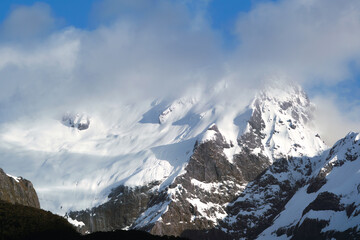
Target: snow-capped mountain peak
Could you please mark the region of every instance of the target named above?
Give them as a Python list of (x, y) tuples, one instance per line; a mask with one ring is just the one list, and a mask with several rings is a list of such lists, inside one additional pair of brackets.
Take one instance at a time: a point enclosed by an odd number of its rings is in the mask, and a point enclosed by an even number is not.
[(257, 94), (250, 106), (252, 110), (252, 115), (248, 123), (245, 131), (238, 141), (240, 146), (244, 148), (248, 148), (257, 154), (260, 153), (268, 157), (273, 160), (287, 156), (292, 156), (296, 157), (303, 156), (313, 156), (318, 154), (327, 148), (325, 144), (315, 130), (313, 130), (312, 119), (312, 114), (314, 107), (310, 102), (307, 96), (299, 86), (292, 86), (286, 89), (277, 89), (269, 87)]
[(180, 119), (184, 113), (188, 112), (191, 108), (196, 102), (196, 98), (182, 98), (175, 101), (168, 106), (159, 116), (159, 124), (163, 124), (167, 122), (175, 122), (175, 121)]
[(68, 112), (64, 114), (62, 118), (62, 123), (66, 126), (78, 129), (79, 130), (85, 130), (89, 128), (90, 124), (90, 117), (88, 116), (84, 113), (72, 113)]

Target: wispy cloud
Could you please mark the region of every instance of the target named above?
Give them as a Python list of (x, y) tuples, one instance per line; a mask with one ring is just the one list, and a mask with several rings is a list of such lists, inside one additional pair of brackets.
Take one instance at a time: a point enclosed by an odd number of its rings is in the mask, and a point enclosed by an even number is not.
[[(221, 77), (223, 57), (216, 36), (208, 26), (194, 27), (194, 22), (198, 23), (196, 17), (188, 12), (186, 7), (181, 4), (160, 1), (149, 9), (140, 9), (146, 12), (141, 18), (128, 18), (118, 17), (110, 23), (107, 22), (90, 31), (68, 28), (50, 32), (37, 41), (32, 41), (32, 35), (24, 35), (21, 42), (13, 41), (0, 44), (0, 76), (2, 88), (0, 93), (1, 109), (4, 116), (10, 117), (22, 113), (26, 113), (65, 106), (69, 108), (85, 107), (103, 102), (113, 102), (130, 100), (135, 101), (141, 98), (156, 98), (166, 96), (179, 95), (189, 87), (202, 83), (214, 82)], [(43, 4), (36, 4), (33, 6), (16, 8), (3, 25), (8, 23), (15, 13), (18, 26), (26, 25), (28, 14), (36, 12), (40, 19), (50, 18), (49, 7)], [(49, 27), (44, 26), (44, 32)], [(55, 22), (56, 18), (48, 21)]]
[[(108, 0), (96, 3), (93, 14), (94, 30), (84, 30), (73, 28), (59, 28), (61, 20), (54, 18), (48, 5), (40, 3), (29, 6), (17, 6), (0, 27), (1, 40), (0, 45), (0, 111), (4, 120), (33, 112), (65, 107), (82, 108), (104, 102), (133, 101), (140, 99), (179, 95), (198, 85), (211, 86), (220, 86), (219, 81), (226, 81), (229, 86), (228, 98), (235, 97), (242, 89), (258, 87), (275, 76), (282, 76), (310, 87), (314, 83), (333, 84), (351, 76), (349, 62), (360, 62), (360, 2), (356, 0), (337, 1), (333, 0), (292, 0), (272, 2), (261, 2), (255, 5), (250, 12), (241, 14), (238, 18), (235, 31), (239, 40), (238, 46), (230, 53), (223, 49), (221, 37), (217, 31), (211, 28), (209, 17), (206, 13), (208, 0), (195, 5), (189, 1), (120, 1)], [(339, 118), (341, 114), (336, 109), (342, 106), (332, 104), (331, 114)], [(325, 106), (333, 98), (321, 96), (320, 106)], [(351, 122), (352, 115), (348, 114), (345, 121)], [(358, 111), (357, 104), (350, 109)]]
[[(341, 101), (333, 94), (327, 94), (325, 95), (320, 95), (316, 96), (313, 100), (316, 105), (315, 118), (319, 131), (325, 142), (331, 146), (336, 141), (343, 137), (349, 132), (353, 131), (356, 132), (360, 132), (360, 105), (349, 106), (350, 103), (346, 101)], [(342, 111), (341, 108), (347, 108), (349, 111)]]
[(267, 2), (258, 4), (252, 11), (239, 17), (236, 30), (240, 43), (236, 57), (238, 66), (244, 71), (256, 77), (273, 73), (281, 73), (286, 74), (291, 78), (303, 82), (312, 82), (317, 81), (334, 82), (343, 80), (350, 76), (348, 62), (360, 59), (360, 2), (355, 0), (338, 1), (334, 0), (281, 0), (276, 2)]
[(28, 41), (35, 38), (46, 37), (50, 32), (54, 30), (61, 25), (62, 21), (61, 19), (55, 19), (52, 14), (50, 6), (46, 4), (38, 2), (31, 6), (25, 6), (17, 5), (13, 10), (0, 26), (0, 35), (2, 40), (13, 41), (17, 42), (25, 40)]

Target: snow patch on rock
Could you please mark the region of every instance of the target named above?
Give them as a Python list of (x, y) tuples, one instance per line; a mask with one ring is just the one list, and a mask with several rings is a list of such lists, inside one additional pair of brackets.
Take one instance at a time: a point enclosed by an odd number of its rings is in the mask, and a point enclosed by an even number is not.
[(20, 177), (16, 177), (9, 174), (6, 174), (7, 176), (13, 178), (18, 184), (19, 182), (22, 178)]
[(71, 113), (67, 112), (69, 113), (65, 113), (62, 118), (62, 123), (66, 126), (78, 129), (79, 130), (85, 130), (89, 128), (90, 124), (90, 117), (88, 116), (84, 113)]
[(80, 227), (79, 228), (86, 226), (85, 225), (83, 222), (76, 220), (75, 220), (69, 217), (66, 217), (67, 221), (71, 224), (76, 227)]

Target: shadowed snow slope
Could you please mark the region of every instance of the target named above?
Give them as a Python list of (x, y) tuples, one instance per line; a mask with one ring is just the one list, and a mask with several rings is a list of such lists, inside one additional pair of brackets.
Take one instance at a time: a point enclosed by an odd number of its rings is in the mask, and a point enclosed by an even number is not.
[(278, 215), (271, 226), (259, 235), (259, 239), (285, 239), (289, 238), (300, 239), (358, 239), (360, 236), (360, 147), (360, 134), (356, 133), (349, 133), (346, 137), (338, 141), (330, 150), (325, 152), (318, 162), (314, 162), (315, 169), (314, 173), (306, 185), (300, 188), (287, 203), (284, 210)]

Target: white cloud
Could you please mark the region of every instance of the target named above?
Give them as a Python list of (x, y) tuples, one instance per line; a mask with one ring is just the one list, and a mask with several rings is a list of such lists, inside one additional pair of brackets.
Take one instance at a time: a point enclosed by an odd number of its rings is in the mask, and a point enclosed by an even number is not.
[[(360, 105), (356, 106), (349, 106), (350, 103), (345, 101), (341, 101), (333, 94), (326, 94), (324, 95), (319, 95), (314, 98), (313, 101), (316, 105), (315, 118), (320, 134), (326, 143), (330, 146), (334, 144), (338, 139), (345, 137), (346, 134), (352, 131), (356, 132), (360, 132)], [(342, 109), (348, 109), (347, 111), (341, 110)]]
[[(121, 17), (108, 24), (100, 26), (93, 30), (87, 31), (72, 28), (60, 30), (51, 33), (35, 42), (32, 40), (30, 48), (27, 41), (15, 44), (9, 43), (0, 44), (0, 79), (2, 87), (0, 91), (1, 110), (9, 117), (45, 109), (52, 109), (64, 105), (70, 108), (86, 107), (104, 102), (135, 101), (141, 98), (154, 98), (179, 95), (187, 91), (187, 88), (201, 84), (214, 82), (221, 78), (223, 57), (216, 36), (208, 26), (194, 29), (193, 24), (197, 19), (187, 11), (186, 7), (181, 4), (161, 1), (150, 9), (140, 18), (136, 20)], [(20, 9), (15, 9), (9, 18), (13, 16)], [(38, 8), (38, 4), (28, 9)]]
[(240, 40), (240, 45), (236, 57), (236, 63), (245, 74), (255, 77), (276, 73), (288, 74), (293, 79), (303, 82), (311, 82), (318, 80), (329, 82), (342, 81), (350, 75), (348, 65), (350, 61), (358, 60), (360, 56), (360, 2), (356, 0), (347, 0), (343, 1), (333, 0), (281, 0), (277, 2), (267, 2), (256, 5), (252, 11), (239, 17), (236, 30)]
[(27, 40), (36, 37), (43, 37), (47, 35), (50, 31), (54, 30), (56, 26), (58, 21), (52, 15), (51, 8), (47, 4), (41, 3), (36, 3), (31, 6), (16, 6), (0, 27), (1, 38), (8, 40), (15, 41), (27, 39)]
[(29, 48), (17, 47), (10, 45), (0, 45), (0, 82), (1, 86), (0, 91), (0, 108), (1, 120), (5, 121), (9, 118), (15, 117), (20, 114), (27, 114), (34, 111), (38, 111), (45, 107), (49, 109), (61, 104), (68, 104), (68, 99), (73, 99), (72, 95), (75, 92), (72, 90), (73, 72), (76, 66), (77, 56), (79, 48), (79, 40), (76, 34), (73, 30), (68, 30), (53, 35), (47, 39)]

